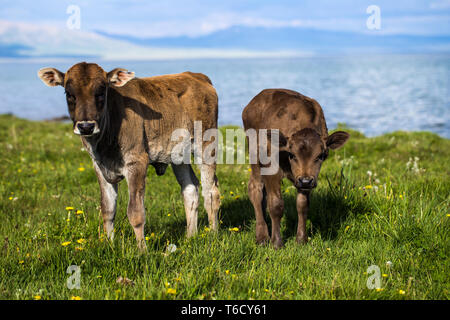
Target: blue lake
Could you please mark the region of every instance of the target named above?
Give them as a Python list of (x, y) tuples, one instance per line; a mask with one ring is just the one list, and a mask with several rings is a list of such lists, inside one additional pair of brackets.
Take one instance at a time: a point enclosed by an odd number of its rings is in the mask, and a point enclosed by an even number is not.
[[(116, 67), (122, 67), (135, 72), (137, 77), (142, 77), (187, 71), (202, 72), (210, 77), (219, 95), (219, 121), (221, 125), (229, 124), (242, 125), (241, 114), (242, 110), (253, 97), (265, 88), (286, 88), (294, 90), (318, 100), (324, 110), (329, 129), (335, 128), (339, 121), (370, 136), (398, 130), (415, 131), (431, 131), (450, 139), (450, 55), (381, 55), (376, 56), (320, 57), (285, 59), (244, 59), (152, 61), (139, 62), (135, 61), (126, 62), (96, 61), (107, 71)], [(20, 117), (35, 120), (47, 119), (68, 114), (62, 87), (52, 88), (46, 87), (37, 77), (38, 68), (50, 66), (65, 71), (77, 61), (68, 61), (60, 62), (0, 62), (4, 76), (0, 78), (0, 113), (11, 113)]]

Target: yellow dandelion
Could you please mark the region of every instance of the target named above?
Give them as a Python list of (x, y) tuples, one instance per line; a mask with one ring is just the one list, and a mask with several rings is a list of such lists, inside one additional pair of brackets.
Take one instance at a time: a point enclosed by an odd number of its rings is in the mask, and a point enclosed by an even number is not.
[(382, 274), (382, 277), (387, 278), (389, 276), (386, 274)]
[(69, 299), (74, 300), (81, 300), (83, 299), (79, 296), (73, 296)]
[(74, 207), (69, 206), (65, 208), (67, 211), (71, 211), (74, 210)]
[(264, 289), (264, 291), (268, 293), (270, 291), (268, 289)]
[(350, 228), (350, 227), (348, 224), (345, 228), (344, 232), (347, 232)]
[(248, 168), (248, 172), (251, 172), (253, 170), (250, 168)]
[(24, 260), (20, 260), (19, 263), (20, 264), (24, 264)]
[(34, 298), (34, 300), (41, 300), (41, 296), (40, 295), (36, 295), (32, 298)]
[(403, 290), (399, 290), (399, 294), (404, 295), (405, 293), (405, 291)]
[(240, 197), (241, 196), (237, 195), (233, 198), (236, 200), (240, 198)]
[(145, 239), (147, 241), (149, 241), (150, 237), (146, 236)]
[(85, 213), (81, 210), (77, 210), (76, 213), (78, 215)]
[(77, 240), (77, 243), (82, 244), (86, 243), (86, 239), (81, 238)]
[(233, 196), (234, 194), (234, 192), (232, 191), (230, 191), (230, 195)]
[(225, 272), (228, 276), (230, 274), (230, 270), (226, 270)]
[(176, 293), (176, 289), (171, 288), (167, 288), (167, 289), (166, 293), (169, 294), (175, 295)]
[(11, 196), (7, 199), (12, 200), (13, 200), (13, 197)]
[(448, 217), (450, 217), (450, 214), (445, 215)]
[(84, 167), (80, 167), (79, 166), (78, 171), (81, 172), (85, 171), (85, 168)]
[(229, 231), (234, 232), (238, 232), (239, 230), (239, 228), (235, 227), (233, 228), (229, 228)]
[(75, 247), (76, 252), (77, 251), (81, 251), (85, 249), (82, 247)]
[(169, 213), (166, 215), (169, 217), (172, 215)]
[(210, 228), (205, 226), (204, 229), (205, 232), (209, 232), (210, 230)]
[(371, 185), (367, 185), (363, 188), (367, 189), (371, 189), (374, 187)]
[(376, 292), (380, 292), (384, 290), (384, 288), (376, 288)]
[(71, 241), (65, 241), (67, 242), (62, 242), (61, 245), (64, 246), (64, 247), (69, 245), (70, 243), (71, 245)]

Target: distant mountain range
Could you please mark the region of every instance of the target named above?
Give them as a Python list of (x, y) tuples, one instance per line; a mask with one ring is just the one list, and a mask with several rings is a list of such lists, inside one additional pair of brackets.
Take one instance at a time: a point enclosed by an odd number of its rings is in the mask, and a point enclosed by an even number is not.
[(112, 34), (102, 31), (72, 30), (50, 26), (28, 24), (5, 21), (0, 21), (0, 57), (17, 58), (62, 57), (99, 57), (105, 59), (164, 59), (222, 57), (278, 57), (328, 54), (377, 53), (450, 53), (450, 36), (439, 36), (379, 35), (375, 33), (364, 34), (345, 32), (335, 32), (293, 27), (273, 28), (237, 26), (198, 37), (186, 37), (142, 38), (131, 36)]
[(125, 41), (144, 46), (173, 48), (177, 47), (196, 48), (235, 49), (274, 51), (282, 50), (312, 52), (319, 54), (352, 53), (369, 53), (373, 52), (396, 53), (450, 52), (450, 36), (435, 36), (431, 37), (407, 35), (379, 35), (375, 32), (366, 34), (345, 32), (335, 32), (295, 27), (272, 28), (235, 26), (230, 28), (194, 38), (185, 36), (161, 38), (141, 38), (129, 36), (111, 34), (97, 30), (97, 33), (107, 37)]

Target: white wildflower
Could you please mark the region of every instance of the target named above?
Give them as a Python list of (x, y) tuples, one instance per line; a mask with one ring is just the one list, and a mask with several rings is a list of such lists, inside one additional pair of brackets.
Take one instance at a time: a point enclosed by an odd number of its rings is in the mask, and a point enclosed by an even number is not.
[(176, 251), (177, 247), (175, 244), (169, 244), (167, 247), (167, 251), (168, 253), (172, 253)]

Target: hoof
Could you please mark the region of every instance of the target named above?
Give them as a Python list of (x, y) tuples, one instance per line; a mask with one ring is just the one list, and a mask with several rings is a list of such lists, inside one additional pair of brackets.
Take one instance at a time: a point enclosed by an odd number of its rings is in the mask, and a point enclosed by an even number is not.
[(141, 253), (146, 253), (147, 251), (147, 247), (145, 241), (146, 240), (141, 240), (139, 241), (138, 242), (138, 248)]
[(307, 244), (308, 240), (306, 236), (301, 237), (297, 236), (296, 238), (296, 242), (301, 245)]
[(278, 240), (272, 240), (272, 244), (275, 250), (276, 249), (280, 249), (284, 247), (284, 244), (282, 240), (280, 239), (276, 239)]
[(271, 239), (267, 236), (265, 237), (260, 237), (258, 238), (257, 236), (256, 243), (259, 245), (263, 246), (268, 244), (270, 240)]

